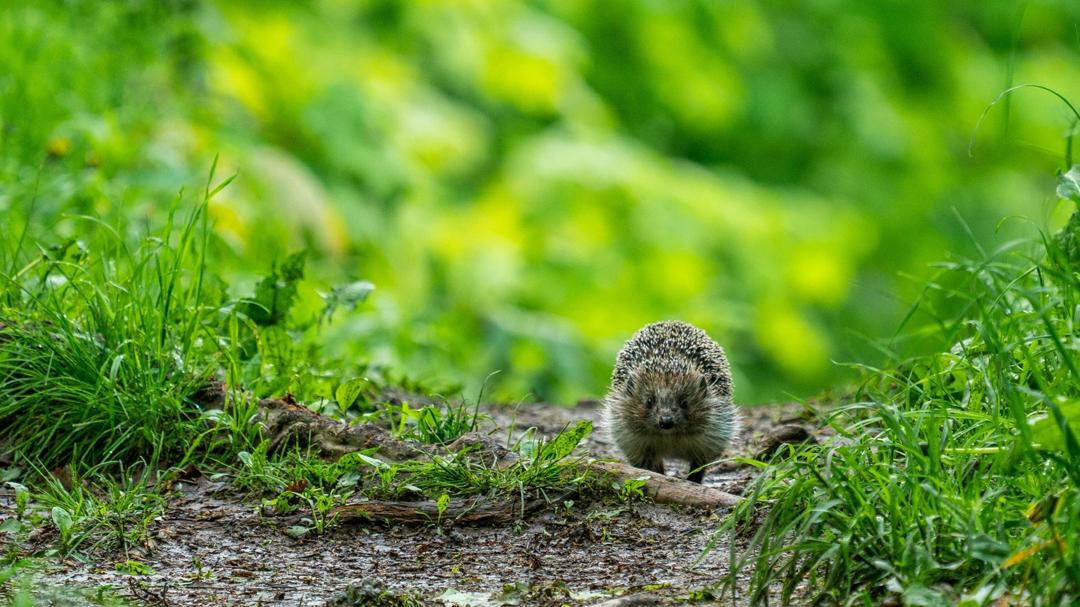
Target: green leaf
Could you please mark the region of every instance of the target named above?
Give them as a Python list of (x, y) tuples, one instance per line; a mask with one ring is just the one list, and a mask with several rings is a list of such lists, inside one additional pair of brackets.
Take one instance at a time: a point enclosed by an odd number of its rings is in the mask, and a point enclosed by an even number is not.
[(121, 365), (125, 357), (125, 354), (118, 354), (113, 360), (110, 369), (109, 377), (111, 382), (116, 383), (116, 379)]
[(1069, 262), (1075, 266), (1080, 266), (1080, 207), (1070, 215), (1070, 217), (1066, 225), (1061, 228), (1053, 237), (1053, 241), (1055, 245)]
[(30, 493), (27, 487), (19, 483), (12, 481), (10, 481), (5, 484), (15, 491), (16, 517), (20, 519), (23, 517), (30, 498)]
[(384, 469), (390, 467), (387, 463), (383, 461), (378, 459), (361, 453), (362, 454), (358, 454), (358, 458), (364, 463), (369, 465), (377, 469)]
[(0, 523), (0, 533), (16, 534), (22, 530), (22, 523), (18, 520), (14, 518), (9, 518)]
[(20, 496), (24, 495), (29, 496), (29, 489), (24, 485), (20, 483), (13, 481), (9, 481), (4, 484), (15, 492), (16, 496)]
[[(1032, 440), (1040, 445), (1043, 449), (1059, 451), (1064, 451), (1066, 446), (1065, 438), (1066, 426), (1074, 437), (1080, 435), (1080, 400), (1074, 400), (1063, 403), (1057, 407), (1061, 414), (1060, 421), (1055, 415), (1051, 414), (1036, 419), (1030, 422)], [(1065, 423), (1064, 427), (1059, 421)]]
[(592, 432), (592, 421), (584, 420), (578, 422), (573, 428), (564, 431), (553, 439), (548, 447), (544, 449), (544, 458), (552, 461), (562, 459), (569, 455), (583, 439)]
[(374, 284), (368, 281), (355, 281), (334, 288), (328, 293), (319, 293), (324, 301), (324, 307), (320, 314), (320, 321), (329, 320), (339, 308), (344, 308), (350, 311), (368, 298), (375, 288)]
[(299, 525), (294, 525), (289, 527), (286, 531), (287, 535), (295, 539), (299, 539), (305, 536), (311, 532), (311, 528), (305, 526)]
[(343, 488), (352, 488), (357, 485), (361, 478), (360, 473), (354, 470), (350, 470), (342, 474), (337, 481), (337, 486)]
[(968, 552), (974, 558), (991, 564), (996, 565), (1004, 561), (1010, 555), (1011, 551), (1010, 546), (1006, 543), (984, 534), (980, 534), (972, 537), (968, 541)]
[(1064, 199), (1068, 199), (1080, 204), (1080, 165), (1075, 165), (1067, 171), (1059, 176), (1056, 192), (1059, 197)]
[(902, 602), (907, 607), (931, 607), (944, 606), (948, 604), (945, 598), (941, 592), (935, 589), (916, 583), (905, 588), (902, 594)]
[(278, 325), (284, 323), (297, 298), (297, 285), (303, 278), (307, 252), (303, 250), (289, 256), (279, 268), (275, 268), (257, 284), (254, 296), (240, 305), (238, 309), (257, 324), (264, 326)]
[(66, 536), (73, 527), (73, 519), (68, 511), (58, 506), (54, 506), (51, 511), (51, 517), (54, 524), (60, 532), (62, 536)]
[(281, 274), (283, 279), (290, 282), (295, 282), (303, 279), (307, 252), (306, 250), (301, 250), (290, 255), (281, 266)]
[(353, 378), (340, 385), (335, 392), (335, 397), (339, 405), (343, 410), (353, 405), (353, 404), (363, 391), (364, 387), (370, 382), (365, 378)]
[(141, 576), (152, 575), (154, 572), (153, 568), (147, 564), (139, 561), (129, 559), (129, 560), (115, 564), (115, 569), (119, 572), (135, 576)]

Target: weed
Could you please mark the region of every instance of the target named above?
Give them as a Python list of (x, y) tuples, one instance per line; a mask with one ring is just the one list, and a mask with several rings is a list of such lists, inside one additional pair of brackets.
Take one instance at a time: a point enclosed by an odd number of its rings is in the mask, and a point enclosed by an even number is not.
[(138, 475), (101, 475), (100, 468), (88, 470), (85, 477), (74, 472), (69, 485), (53, 475), (45, 474), (42, 492), (35, 496), (35, 503), (49, 512), (51, 521), (59, 533), (59, 552), (66, 554), (81, 548), (88, 539), (94, 541), (88, 548), (116, 548), (126, 555), (131, 547), (144, 545), (147, 541), (151, 522), (164, 511), (165, 499), (147, 482), (151, 473), (147, 470)]
[(437, 508), (437, 519), (436, 523), (440, 528), (442, 525), (442, 518), (449, 503), (450, 498), (449, 494), (445, 493), (438, 497), (436, 502)]
[[(372, 382), (367, 378), (352, 378), (338, 385), (335, 391), (335, 398), (339, 409), (343, 412), (354, 406), (358, 402), (365, 404), (370, 405), (370, 399), (364, 398), (366, 390)], [(360, 408), (370, 410), (373, 408), (369, 406)]]
[(192, 566), (194, 570), (190, 577), (196, 580), (207, 580), (213, 578), (213, 572), (210, 570), (205, 568), (201, 559), (197, 556), (192, 556)]
[(275, 458), (268, 457), (265, 445), (238, 455), (242, 465), (233, 471), (233, 482), (237, 487), (264, 495), (263, 508), (279, 514), (301, 510), (308, 515), (287, 531), (294, 537), (322, 534), (332, 522), (329, 515), (330, 510), (356, 492), (370, 499), (398, 499), (404, 496), (422, 497), (436, 501), (440, 522), (451, 497), (485, 496), (494, 497), (535, 495), (557, 489), (586, 487), (594, 480), (580, 471), (578, 458), (570, 457), (574, 449), (591, 431), (591, 422), (582, 422), (550, 439), (533, 439), (531, 433), (516, 445), (517, 455), (511, 462), (489, 461), (479, 452), (467, 449), (426, 460), (389, 463), (378, 458), (374, 450), (350, 453), (333, 462), (326, 462), (297, 451)]
[(119, 572), (135, 576), (141, 576), (152, 575), (154, 572), (153, 568), (142, 562), (130, 559), (123, 562), (117, 563), (114, 568)]
[(574, 449), (592, 430), (591, 422), (583, 421), (550, 439), (536, 439), (531, 431), (515, 446), (519, 456), (510, 463), (486, 460), (467, 448), (446, 456), (435, 456), (429, 461), (415, 461), (392, 465), (371, 456), (362, 456), (361, 461), (369, 469), (369, 478), (376, 480), (365, 492), (385, 497), (395, 497), (412, 492), (436, 498), (444, 494), (459, 496), (488, 495), (523, 495), (531, 491), (545, 491), (561, 487), (582, 487), (592, 480), (581, 471), (579, 459), (570, 456)]
[(640, 500), (645, 498), (644, 489), (647, 482), (647, 477), (641, 477), (643, 478), (627, 479), (620, 483), (613, 483), (613, 488), (617, 493), (620, 500), (627, 501)]
[(403, 438), (410, 438), (427, 444), (447, 444), (467, 433), (475, 430), (483, 416), (462, 402), (455, 404), (445, 403), (441, 406), (427, 405), (420, 409), (413, 409), (404, 401), (398, 408), (388, 411), (388, 415), (397, 417), (396, 435)]
[(15, 491), (16, 520), (21, 521), (24, 517), (30, 497), (30, 492), (27, 487), (19, 483), (12, 481), (5, 484)]

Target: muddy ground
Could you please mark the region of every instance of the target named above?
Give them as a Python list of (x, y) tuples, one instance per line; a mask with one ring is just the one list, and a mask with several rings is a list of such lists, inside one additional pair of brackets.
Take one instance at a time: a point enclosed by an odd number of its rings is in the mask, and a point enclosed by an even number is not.
[[(358, 588), (376, 588), (417, 596), (424, 605), (594, 605), (619, 596), (640, 598), (636, 605), (684, 603), (693, 592), (698, 600), (727, 574), (728, 537), (720, 537), (716, 548), (695, 565), (724, 513), (635, 502), (557, 504), (511, 526), (499, 528), (464, 527), (441, 530), (431, 527), (344, 524), (319, 537), (290, 538), (282, 521), (260, 515), (256, 500), (243, 498), (225, 482), (199, 477), (175, 484), (165, 515), (153, 525), (152, 546), (133, 555), (99, 554), (87, 563), (72, 558), (62, 563), (50, 562), (38, 570), (38, 579), (50, 585), (97, 587), (108, 584), (116, 594), (150, 604), (185, 606), (220, 605), (323, 605), (336, 599), (339, 605), (372, 605)], [(578, 419), (600, 420), (596, 403), (583, 403), (575, 408), (535, 405), (487, 407), (493, 427), (537, 428), (541, 433), (554, 434)], [(731, 454), (754, 454), (761, 448), (764, 438), (785, 424), (799, 423), (799, 406), (744, 408), (744, 432)], [(725, 462), (709, 470), (704, 483), (739, 494), (753, 476), (755, 469)], [(613, 447), (598, 430), (588, 438), (583, 448), (596, 457), (617, 457)], [(134, 576), (118, 572), (115, 565), (132, 557), (148, 565), (152, 574)], [(0, 520), (13, 515), (10, 495), (0, 495)], [(743, 603), (730, 595), (694, 603), (724, 605)], [(686, 472), (672, 465), (668, 474)]]

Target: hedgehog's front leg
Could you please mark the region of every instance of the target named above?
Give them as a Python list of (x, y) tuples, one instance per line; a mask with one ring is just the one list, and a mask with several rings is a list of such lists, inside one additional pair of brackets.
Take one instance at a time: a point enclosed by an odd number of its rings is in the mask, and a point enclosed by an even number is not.
[(705, 471), (705, 467), (709, 462), (708, 460), (700, 461), (697, 459), (693, 458), (689, 460), (690, 472), (687, 478), (689, 481), (701, 484), (703, 481)]
[(642, 449), (631, 453), (627, 453), (627, 458), (630, 464), (635, 467), (645, 469), (663, 475), (665, 472), (663, 459), (653, 449)]

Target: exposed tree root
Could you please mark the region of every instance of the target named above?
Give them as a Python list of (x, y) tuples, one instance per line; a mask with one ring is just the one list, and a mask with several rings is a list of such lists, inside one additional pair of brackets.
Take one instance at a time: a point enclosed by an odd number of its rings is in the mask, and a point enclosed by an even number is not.
[(352, 452), (377, 447), (381, 459), (396, 462), (414, 459), (425, 459), (430, 457), (431, 453), (422, 449), (420, 445), (395, 438), (386, 430), (373, 424), (362, 424), (352, 425), (318, 414), (287, 396), (283, 399), (263, 399), (258, 404), (258, 421), (262, 424), (264, 435), (268, 441), (268, 452), (274, 452), (291, 445), (317, 449), (324, 458), (333, 459)]
[[(265, 399), (259, 402), (259, 417), (272, 450), (293, 444), (317, 449), (325, 458), (336, 458), (349, 452), (376, 447), (381, 459), (393, 462), (429, 458), (434, 454), (460, 451), (464, 449), (500, 466), (508, 465), (516, 461), (517, 455), (489, 437), (478, 433), (466, 434), (447, 447), (425, 446), (395, 438), (385, 430), (372, 424), (351, 425), (320, 415), (287, 397), (283, 399)], [(658, 503), (714, 508), (736, 506), (742, 499), (738, 496), (692, 482), (647, 471), (619, 462), (591, 462), (584, 464), (595, 473), (607, 476), (618, 482), (644, 478), (643, 492)], [(439, 518), (435, 502), (362, 502), (339, 507), (337, 513), (339, 520), (374, 519), (391, 519), (401, 522), (431, 521)], [(541, 505), (526, 504), (523, 511), (520, 502), (491, 500), (452, 500), (442, 517), (476, 525), (481, 521), (501, 522), (514, 519)]]
[(803, 425), (788, 423), (774, 428), (762, 438), (762, 447), (754, 458), (761, 460), (767, 460), (783, 446), (789, 444), (797, 444), (807, 442), (816, 442), (815, 436)]
[(728, 508), (734, 507), (743, 499), (739, 496), (693, 482), (637, 468), (621, 462), (593, 462), (588, 465), (598, 473), (606, 474), (620, 481), (635, 479), (645, 479), (644, 493), (658, 503), (673, 504), (713, 508), (723, 507)]

